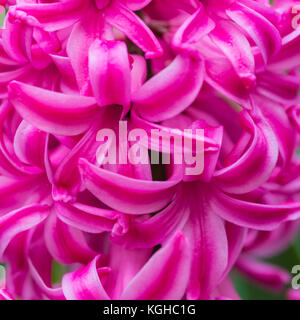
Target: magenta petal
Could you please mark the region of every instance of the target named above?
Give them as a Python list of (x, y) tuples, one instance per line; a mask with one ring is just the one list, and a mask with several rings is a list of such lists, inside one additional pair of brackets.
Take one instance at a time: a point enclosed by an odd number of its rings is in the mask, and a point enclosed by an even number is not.
[(105, 17), (108, 22), (116, 28), (124, 33), (131, 40), (146, 53), (146, 58), (153, 58), (162, 55), (162, 49), (159, 42), (154, 35), (150, 29), (139, 17), (126, 7), (123, 5), (114, 1), (109, 7), (105, 9)]
[(45, 205), (31, 205), (11, 212), (1, 217), (0, 218), (0, 256), (2, 256), (4, 252), (8, 245), (15, 236), (22, 232), (34, 227), (43, 221), (49, 214), (50, 210), (49, 206)]
[(105, 288), (109, 296), (114, 300), (119, 299), (122, 293), (127, 286), (130, 282), (142, 268), (149, 259), (153, 250), (152, 249), (142, 250), (127, 250), (120, 246), (111, 243), (109, 250), (108, 259), (108, 264), (110, 268), (109, 274), (105, 282)]
[(149, 16), (155, 20), (159, 20), (166, 21), (171, 20), (184, 12), (191, 14), (195, 12), (195, 11), (199, 6), (199, 1), (197, 0), (166, 0), (162, 1), (158, 0), (152, 0), (152, 1), (149, 5), (145, 10)]
[(55, 209), (58, 216), (60, 220), (69, 225), (85, 232), (92, 233), (97, 233), (113, 231), (112, 230), (114, 226), (121, 214), (115, 211), (111, 210), (103, 209), (89, 206), (78, 203), (70, 204), (61, 202), (55, 203)]
[(202, 44), (201, 53), (205, 58), (206, 76), (205, 80), (217, 91), (221, 94), (240, 105), (247, 109), (251, 109), (250, 99), (249, 94), (249, 85), (253, 84), (253, 78), (250, 82), (246, 80), (245, 82), (241, 81), (232, 64), (223, 53), (218, 51), (217, 47), (210, 47), (211, 44), (207, 43)]
[(236, 266), (243, 274), (272, 289), (276, 291), (280, 291), (287, 285), (290, 280), (290, 276), (289, 272), (283, 269), (268, 263), (259, 261), (247, 256), (243, 255), (239, 258)]
[(189, 245), (184, 235), (179, 231), (170, 242), (164, 247), (154, 254), (137, 275), (132, 280), (124, 291), (120, 299), (129, 300), (177, 300), (182, 298), (188, 281), (191, 255), (190, 257)]
[(300, 203), (296, 202), (277, 205), (268, 205), (249, 202), (233, 198), (223, 193), (215, 188), (211, 197), (210, 203), (211, 209), (224, 219), (240, 226), (261, 230), (272, 230), (279, 226), (283, 222), (299, 219), (300, 215)]
[(11, 81), (24, 79), (31, 71), (32, 73), (32, 68), (30, 65), (26, 65), (15, 69), (1, 72), (0, 75), (0, 98), (4, 98), (3, 99), (8, 97), (7, 87)]
[(23, 163), (17, 158), (15, 154), (9, 154), (5, 147), (1, 138), (0, 139), (0, 173), (6, 176), (11, 177), (16, 177), (24, 175), (24, 176), (31, 175), (37, 175), (41, 173), (41, 169), (34, 166), (29, 166)]
[[(0, 216), (18, 208), (25, 206), (28, 204), (32, 203), (32, 201), (35, 197), (35, 193), (38, 186), (39, 181), (35, 179), (24, 179), (8, 177), (4, 176), (0, 176), (0, 205), (1, 207), (0, 212)], [(32, 196), (28, 196), (28, 192), (30, 192)]]
[(291, 300), (300, 300), (300, 292), (298, 288), (298, 290), (294, 290), (290, 289), (287, 294), (288, 299)]
[(256, 89), (258, 93), (277, 102), (289, 105), (296, 104), (299, 99), (299, 76), (297, 76), (286, 74), (279, 74), (271, 72), (265, 72), (258, 77), (257, 85), (257, 89)]
[[(190, 196), (190, 203), (191, 211), (190, 218), (187, 223), (184, 230), (191, 246), (192, 254), (192, 263), (189, 283), (187, 289), (187, 299), (211, 299), (211, 292), (215, 290), (223, 278), (228, 262), (228, 244), (224, 222), (216, 213), (211, 210), (207, 204), (207, 200), (205, 196), (205, 187), (196, 191), (199, 203), (194, 200), (194, 197)], [(191, 194), (198, 187), (192, 184), (189, 190)]]
[(191, 54), (197, 54), (197, 49), (196, 47), (198, 42), (205, 36), (215, 28), (215, 23), (208, 16), (205, 10), (203, 5), (201, 3), (198, 9), (194, 14), (187, 18), (183, 24), (179, 28), (173, 37), (172, 44), (175, 49), (184, 52), (188, 52)]
[(44, 153), (46, 141), (46, 133), (39, 130), (29, 124), (25, 121), (22, 121), (16, 132), (14, 139), (14, 149), (16, 154), (21, 161), (30, 165), (36, 166), (42, 168), (44, 167)]
[(279, 252), (283, 251), (289, 247), (291, 242), (296, 238), (299, 232), (300, 220), (299, 220), (283, 223), (277, 228), (275, 230), (262, 232), (264, 231), (257, 232), (255, 237), (249, 236), (250, 240), (245, 244), (244, 248), (244, 252), (248, 253), (254, 256), (263, 258), (266, 257), (270, 257), (275, 255)]
[(75, 145), (60, 162), (56, 170), (53, 178), (53, 182), (54, 182), (52, 195), (55, 201), (68, 201), (75, 198), (81, 186), (81, 182), (80, 175), (78, 168), (78, 159), (81, 157), (90, 158), (90, 155), (92, 155), (92, 159), (96, 158), (96, 153), (98, 145), (96, 141), (97, 130), (100, 128), (101, 122), (95, 121), (80, 140)]
[(49, 251), (55, 260), (59, 262), (64, 264), (79, 263), (87, 263), (93, 259), (96, 254), (87, 244), (84, 235), (81, 231), (70, 226), (61, 221), (54, 213), (47, 220), (45, 230), (45, 240)]
[(149, 4), (152, 0), (118, 0), (121, 2), (125, 5), (130, 9), (134, 11), (139, 10), (140, 10)]
[[(6, 100), (4, 100), (0, 107), (0, 170), (0, 174), (13, 178), (23, 176), (40, 174), (42, 170), (34, 166), (29, 166), (21, 162), (15, 154), (13, 144), (13, 137), (8, 137), (9, 133), (14, 127), (14, 123), (10, 123), (10, 118), (17, 120), (16, 126), (20, 125), (16, 118), (17, 114), (13, 110), (11, 104)], [(8, 134), (3, 133), (6, 131), (5, 126), (9, 126)]]
[(52, 300), (65, 300), (61, 287), (53, 288), (47, 286), (39, 273), (33, 264), (31, 260), (28, 261), (28, 262), (31, 273), (32, 276), (38, 286), (47, 298), (51, 299)]
[(254, 71), (255, 67), (254, 62), (254, 57), (249, 43), (246, 37), (232, 24), (228, 22), (219, 22), (216, 28), (211, 32), (209, 36), (213, 41), (225, 55), (229, 60), (232, 63), (233, 67), (243, 83), (244, 83), (246, 87), (251, 88), (255, 83), (255, 78)]
[(204, 72), (204, 68), (203, 61), (195, 59), (189, 55), (179, 54), (169, 66), (154, 76), (149, 80), (137, 91), (133, 95), (132, 99), (134, 103), (134, 107), (141, 116), (148, 120), (154, 121), (156, 122), (168, 119), (178, 114), (188, 107), (194, 100), (198, 94), (203, 82)]
[[(215, 170), (219, 155), (223, 134), (223, 129), (221, 126), (215, 127), (211, 127), (204, 121), (199, 121), (189, 122), (185, 124), (181, 119), (182, 114), (161, 123), (161, 125), (147, 121), (137, 115), (134, 109), (131, 113), (130, 123), (131, 127), (145, 130), (148, 135), (148, 139), (141, 141), (141, 144), (146, 147), (157, 152), (163, 152), (163, 146), (160, 142), (160, 137), (163, 133), (167, 137), (174, 137), (170, 140), (171, 144), (170, 151), (173, 154), (177, 152), (182, 153), (181, 149), (188, 154), (194, 153), (195, 149), (194, 148), (196, 142), (203, 144), (204, 158), (204, 170), (199, 174), (192, 175), (185, 174), (184, 181), (200, 179), (204, 181), (210, 181)], [(184, 140), (184, 144), (183, 148), (176, 143), (172, 143), (178, 139)], [(197, 129), (204, 130), (204, 136), (200, 135), (196, 136), (195, 132)], [(192, 130), (193, 135), (187, 134), (186, 129)], [(178, 124), (182, 124), (182, 128), (178, 128)], [(184, 170), (183, 166), (176, 166), (177, 169), (179, 167)], [(186, 142), (191, 142), (190, 144)]]
[(25, 3), (17, 5), (15, 14), (16, 18), (20, 18), (20, 12), (23, 12), (27, 14), (23, 19), (34, 24), (35, 20), (31, 21), (29, 16), (33, 17), (48, 31), (54, 31), (65, 28), (71, 25), (77, 21), (81, 17), (83, 13), (86, 9), (86, 5), (89, 1), (81, 0), (67, 0), (62, 2), (48, 3), (27, 4)]
[(5, 28), (3, 31), (2, 39), (3, 43), (3, 47), (9, 57), (21, 64), (28, 62), (27, 51), (31, 45), (32, 33), (32, 28), (24, 23), (14, 23), (11, 21), (11, 11), (9, 11), (7, 17), (5, 21)]
[(84, 183), (87, 189), (97, 197), (101, 201), (111, 207), (124, 213), (133, 214), (152, 213), (161, 209), (170, 202), (176, 190), (178, 182), (181, 180), (181, 175), (176, 173), (167, 181), (153, 181), (139, 180), (120, 175), (97, 167), (83, 159), (79, 159), (79, 166)]
[[(76, 92), (78, 91), (76, 82), (75, 78), (75, 74), (71, 64), (70, 58), (66, 57), (64, 57), (52, 54), (53, 55), (50, 55), (55, 65), (58, 69), (60, 72), (63, 79), (62, 78), (61, 87), (61, 91), (64, 93), (72, 92)], [(68, 90), (67, 92), (65, 91)]]
[(288, 163), (293, 157), (295, 152), (296, 145), (296, 141), (295, 128), (291, 124), (288, 113), (284, 109), (279, 103), (277, 104), (271, 100), (265, 97), (261, 96), (255, 96), (254, 98), (257, 102), (257, 104), (262, 111), (264, 116), (268, 121), (274, 132), (277, 138), (280, 156), (284, 164)]
[(62, 282), (62, 286), (63, 292), (65, 296), (68, 300), (109, 300), (110, 298), (107, 294), (101, 282), (101, 277), (106, 276), (109, 271), (107, 268), (100, 268), (98, 264), (101, 264), (101, 257), (97, 255), (89, 264), (82, 268), (74, 272), (66, 274), (63, 278)]
[(147, 76), (147, 67), (145, 58), (138, 55), (131, 55), (131, 59), (132, 57), (133, 59), (131, 74), (131, 93), (133, 93), (139, 89), (143, 85), (146, 80)]
[[(77, 83), (81, 94), (85, 95), (89, 95), (91, 91), (89, 80), (89, 49), (93, 42), (100, 37), (100, 35), (104, 34), (106, 28), (105, 23), (101, 14), (96, 9), (92, 9), (87, 11), (85, 16), (77, 23), (74, 26), (68, 39), (66, 49), (68, 56), (69, 57), (76, 76)], [(85, 45), (81, 45), (83, 42)]]
[(55, 134), (62, 135), (76, 135), (83, 132), (88, 129), (94, 120), (98, 110), (95, 99), (87, 97), (67, 95), (50, 91), (29, 85), (14, 81), (9, 84), (10, 100), (16, 109), (26, 121), (33, 125), (41, 130)]
[[(144, 221), (140, 221), (133, 218), (131, 222), (128, 231), (122, 234), (113, 234), (112, 237), (113, 242), (115, 242), (129, 249), (142, 248), (150, 248), (163, 243), (169, 240), (171, 236), (179, 230), (183, 228), (189, 216), (189, 205), (185, 199), (185, 195), (181, 192), (178, 192), (172, 203), (168, 205), (165, 209), (158, 213), (154, 216)], [(158, 229), (157, 226), (161, 226)]]
[(279, 53), (271, 58), (270, 63), (269, 69), (281, 72), (282, 70), (286, 70), (296, 68), (299, 66), (300, 54), (299, 50), (300, 40), (300, 29), (298, 28), (296, 30), (286, 36), (282, 40), (282, 47)]
[(220, 285), (219, 285), (217, 290), (218, 296), (216, 299), (217, 300), (241, 300), (241, 299), (235, 289), (231, 279), (229, 278), (231, 277), (228, 277), (224, 279)]
[(52, 266), (53, 258), (48, 251), (43, 237), (44, 233), (44, 224), (40, 224), (37, 228), (30, 230), (27, 234), (25, 246), (25, 255), (26, 265), (28, 261), (28, 268), (30, 273), (30, 277), (33, 280), (36, 290), (40, 290), (42, 295), (50, 299), (57, 300), (65, 300), (62, 290), (60, 286), (52, 287)]
[(281, 38), (279, 33), (275, 26), (266, 19), (265, 17), (251, 9), (236, 1), (226, 12), (229, 17), (243, 29), (244, 29), (257, 45), (261, 52), (266, 63), (272, 55), (276, 54), (280, 50), (281, 44)]
[(0, 300), (16, 300), (13, 297), (8, 291), (4, 289), (0, 289)]
[[(261, 117), (253, 118), (245, 111), (240, 113), (240, 118), (245, 131), (240, 140), (235, 146), (234, 154), (241, 154), (241, 156), (233, 163), (221, 169), (216, 171), (214, 176), (216, 184), (224, 191), (236, 194), (246, 193), (255, 189), (268, 180), (274, 170), (278, 157), (278, 145), (276, 137), (271, 127), (266, 120)], [(244, 147), (249, 143), (249, 147), (244, 151)]]
[(225, 225), (227, 237), (228, 245), (228, 264), (225, 272), (224, 275), (228, 275), (226, 274), (231, 271), (232, 268), (236, 262), (244, 246), (244, 244), (248, 230), (248, 229), (239, 226), (226, 221)]
[(106, 41), (96, 40), (91, 46), (89, 50), (89, 71), (90, 79), (95, 98), (100, 106), (104, 106), (114, 104), (122, 105), (124, 108), (123, 115), (127, 114), (130, 105), (131, 81), (129, 58), (126, 45), (124, 42), (118, 41)]

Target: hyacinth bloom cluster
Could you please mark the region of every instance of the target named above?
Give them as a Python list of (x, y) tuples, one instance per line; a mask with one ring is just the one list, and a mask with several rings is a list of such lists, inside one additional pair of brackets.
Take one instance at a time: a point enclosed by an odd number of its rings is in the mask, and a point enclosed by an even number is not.
[[(0, 259), (6, 270), (5, 282), (0, 279), (0, 299), (69, 299), (73, 300), (208, 299), (216, 300), (240, 299), (231, 281), (230, 272), (234, 268), (277, 293), (290, 284), (290, 273), (264, 260), (286, 248), (299, 232), (300, 222), (300, 128), (300, 27), (295, 29), (295, 15), (292, 9), (300, 2), (289, 0), (275, 0), (272, 4), (264, 0), (9, 0), (0, 2), (7, 9), (0, 42)], [(96, 136), (100, 129), (118, 130), (120, 120), (131, 129), (164, 130), (177, 129), (178, 135), (184, 136), (187, 128), (202, 130), (204, 168), (198, 175), (186, 175), (186, 164), (169, 163), (161, 166), (135, 161), (123, 163), (99, 163), (99, 154), (108, 152)], [(64, 266), (64, 274), (58, 284), (51, 281), (54, 262)], [(291, 299), (300, 299), (300, 291), (290, 290), (286, 296)], [(117, 141), (118, 152), (123, 153), (122, 143)]]

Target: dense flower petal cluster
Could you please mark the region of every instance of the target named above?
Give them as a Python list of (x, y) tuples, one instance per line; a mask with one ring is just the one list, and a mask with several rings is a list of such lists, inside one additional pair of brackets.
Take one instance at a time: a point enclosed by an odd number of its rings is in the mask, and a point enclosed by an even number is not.
[[(0, 36), (0, 260), (6, 267), (6, 287), (0, 285), (0, 299), (150, 299), (239, 299), (228, 273), (234, 268), (273, 290), (282, 290), (290, 281), (290, 273), (263, 260), (286, 248), (298, 233), (300, 225), (300, 119), (300, 27), (295, 29), (293, 8), (298, 1), (230, 0), (10, 0), (1, 2), (7, 10)], [(176, 157), (175, 142), (167, 153), (171, 162), (160, 165), (150, 162), (150, 151), (166, 155), (160, 143), (156, 144), (150, 132), (176, 132), (176, 137), (189, 140), (188, 152), (197, 153), (196, 144), (202, 144), (202, 171), (190, 175), (192, 164), (173, 161)], [(132, 161), (128, 162), (128, 147), (134, 147), (133, 140), (115, 139), (116, 147), (99, 138), (99, 130), (118, 132), (120, 123), (133, 131), (147, 133), (147, 138), (135, 145), (140, 151), (130, 155)], [(53, 264), (63, 265), (64, 271), (61, 281), (53, 282)], [(117, 153), (119, 161), (112, 163), (105, 161), (107, 153)], [(291, 290), (287, 295), (292, 299), (300, 299), (299, 292)], [(142, 149), (149, 161), (141, 162)], [(201, 138), (194, 133), (202, 131)]]

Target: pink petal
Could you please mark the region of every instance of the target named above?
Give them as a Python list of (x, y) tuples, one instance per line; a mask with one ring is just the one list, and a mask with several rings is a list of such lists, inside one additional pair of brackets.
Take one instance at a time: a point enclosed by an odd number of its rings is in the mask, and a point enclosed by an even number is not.
[(210, 200), (210, 205), (213, 211), (215, 212), (224, 219), (240, 226), (260, 230), (272, 230), (279, 226), (282, 222), (289, 221), (293, 221), (300, 218), (300, 204), (296, 202), (277, 205), (269, 205), (254, 203), (232, 198), (216, 189), (212, 192), (212, 196)]
[(55, 204), (55, 210), (60, 220), (69, 225), (85, 232), (92, 233), (97, 233), (113, 231), (112, 230), (114, 226), (121, 214), (115, 211), (111, 210), (88, 206), (80, 203), (69, 204), (67, 203), (59, 202)]
[(0, 256), (2, 256), (5, 250), (14, 237), (20, 233), (29, 229), (37, 225), (43, 221), (48, 215), (50, 211), (48, 205), (31, 205), (11, 212), (1, 217), (0, 218)]
[(90, 263), (84, 267), (77, 270), (77, 271), (64, 275), (62, 282), (62, 286), (63, 292), (67, 300), (109, 300), (110, 298), (107, 294), (101, 282), (101, 277), (106, 277), (109, 270), (106, 268), (101, 268), (101, 257), (97, 255)]
[(248, 229), (239, 226), (226, 221), (225, 225), (227, 237), (228, 245), (228, 263), (224, 276), (229, 272), (230, 272), (232, 268), (236, 262), (241, 253), (242, 249), (243, 249)]
[[(66, 50), (69, 57), (76, 76), (77, 83), (81, 94), (85, 95), (89, 95), (92, 93), (89, 81), (89, 49), (93, 42), (100, 37), (104, 36), (107, 27), (106, 26), (101, 13), (94, 9), (90, 9), (92, 10), (87, 11), (85, 16), (74, 26), (70, 35), (68, 39), (67, 44)], [(84, 42), (84, 46), (80, 45)]]
[(96, 254), (87, 244), (83, 233), (79, 230), (67, 225), (58, 218), (53, 213), (47, 220), (45, 230), (45, 240), (49, 251), (55, 260), (61, 263), (65, 264), (78, 263), (76, 262), (85, 264), (92, 260)]
[(285, 270), (273, 265), (263, 262), (258, 261), (246, 256), (241, 256), (238, 261), (236, 265), (239, 271), (240, 271), (245, 275), (256, 281), (256, 282), (271, 288), (272, 290), (276, 291), (280, 291), (287, 285), (290, 280), (290, 276), (289, 272), (285, 271)]
[(44, 163), (44, 153), (46, 141), (46, 134), (32, 126), (23, 120), (17, 130), (14, 139), (14, 149), (16, 154), (21, 161), (30, 165), (37, 166), (43, 169)]
[(149, 4), (152, 0), (118, 0), (125, 5), (130, 9), (134, 11), (140, 10)]
[(40, 187), (41, 179), (35, 177), (27, 178), (21, 178), (0, 176), (0, 205), (1, 207), (0, 212), (0, 216), (11, 211), (24, 206), (43, 199), (43, 193)]
[(172, 117), (178, 114), (188, 107), (195, 99), (198, 94), (203, 82), (204, 71), (203, 62), (186, 55), (179, 54), (169, 66), (146, 82), (138, 91), (134, 93), (132, 99), (134, 103), (134, 107), (141, 116), (150, 121), (161, 121)]
[(277, 102), (283, 103), (289, 105), (297, 103), (299, 96), (299, 78), (300, 77), (286, 74), (279, 74), (271, 72), (265, 72), (257, 78), (257, 86), (256, 91), (261, 95), (271, 99)]
[(98, 110), (95, 100), (87, 97), (67, 95), (50, 91), (15, 81), (10, 83), (9, 88), (10, 100), (16, 109), (22, 116), (25, 120), (39, 129), (51, 133), (61, 135), (76, 135), (87, 130), (94, 120)]
[(108, 22), (116, 28), (121, 31), (134, 43), (146, 53), (146, 58), (153, 58), (162, 54), (162, 49), (158, 41), (152, 32), (140, 18), (130, 10), (126, 7), (120, 3), (113, 1), (110, 6), (105, 9), (105, 17)]
[(132, 57), (133, 59), (131, 74), (131, 93), (133, 93), (139, 89), (143, 85), (146, 80), (147, 76), (147, 69), (146, 60), (142, 57), (138, 55), (131, 55), (131, 59)]
[(89, 70), (90, 79), (95, 98), (100, 106), (104, 106), (114, 104), (124, 106), (123, 115), (126, 115), (130, 106), (131, 81), (129, 59), (126, 44), (120, 41), (107, 41), (95, 40), (91, 46), (89, 52)]
[(45, 231), (44, 229), (44, 225), (39, 225), (38, 227), (29, 231), (27, 235), (25, 251), (25, 255), (26, 263), (28, 262), (28, 270), (31, 277), (34, 283), (35, 288), (42, 294), (48, 298), (52, 300), (65, 300), (61, 287), (52, 287), (52, 265), (53, 259), (48, 250), (47, 249), (43, 236)]
[[(109, 250), (108, 259), (108, 264), (110, 269), (109, 275), (105, 281), (105, 288), (107, 292), (112, 299), (119, 299), (122, 293), (127, 286), (150, 258), (153, 249), (143, 250), (127, 250), (120, 246), (111, 243)], [(122, 268), (119, 267), (122, 265)]]
[[(245, 111), (240, 113), (241, 122), (244, 128), (244, 132), (232, 153), (233, 156), (227, 166), (222, 169), (216, 171), (214, 176), (217, 185), (223, 190), (227, 192), (238, 194), (250, 192), (258, 187), (269, 179), (275, 167), (278, 157), (278, 143), (273, 131), (268, 122), (261, 117), (253, 118)], [(249, 145), (249, 146), (245, 151), (245, 146)]]
[(277, 104), (265, 97), (253, 96), (257, 104), (262, 111), (263, 115), (267, 119), (273, 130), (277, 138), (280, 156), (284, 163), (285, 164), (289, 162), (293, 158), (295, 150), (296, 145), (296, 139), (295, 130), (293, 126), (291, 126), (291, 121), (287, 113), (284, 109), (279, 103)]
[[(183, 192), (178, 192), (175, 197), (172, 203), (170, 204), (163, 210), (148, 219), (140, 221), (137, 219), (132, 218), (128, 231), (122, 234), (112, 234), (112, 241), (117, 243), (129, 249), (142, 248), (151, 248), (155, 246), (166, 242), (179, 230), (183, 228), (189, 216), (189, 205), (185, 199), (185, 196)], [(158, 229), (157, 226), (161, 226)]]
[(185, 227), (184, 231), (191, 245), (192, 253), (192, 261), (190, 278), (187, 290), (187, 299), (191, 300), (206, 299), (210, 299), (212, 290), (213, 292), (221, 281), (228, 263), (228, 246), (225, 228), (224, 221), (212, 211), (207, 206), (205, 197), (202, 188), (197, 190), (197, 185), (191, 185), (189, 189), (190, 193), (195, 192), (198, 198), (197, 203), (192, 195), (190, 198), (191, 216)]
[(132, 280), (124, 291), (120, 299), (129, 300), (177, 300), (182, 298), (184, 294), (189, 276), (190, 260), (189, 244), (184, 236), (181, 232), (178, 232), (170, 242), (164, 247), (154, 254), (137, 275)]
[(0, 289), (0, 300), (16, 300), (13, 297), (8, 291), (4, 289)]
[(254, 64), (254, 57), (251, 50), (250, 44), (246, 38), (235, 26), (230, 23), (225, 21), (224, 22), (220, 21), (217, 25), (215, 29), (211, 32), (209, 36), (213, 41), (225, 55), (229, 60), (232, 63), (233, 67), (243, 83), (244, 83), (246, 87), (251, 88), (255, 85)]
[(241, 300), (241, 299), (235, 289), (230, 277), (228, 277), (224, 279), (220, 285), (219, 285), (217, 290), (218, 296), (216, 299), (217, 300)]
[(110, 207), (128, 214), (134, 214), (149, 213), (157, 211), (163, 208), (172, 198), (177, 187), (178, 182), (181, 180), (181, 175), (176, 173), (167, 181), (153, 181), (139, 180), (120, 175), (97, 167), (83, 159), (79, 159), (79, 166), (86, 188), (100, 200)]
[(298, 29), (289, 34), (282, 39), (282, 47), (279, 53), (271, 58), (270, 63), (271, 64), (267, 67), (271, 70), (277, 71), (281, 72), (283, 70), (287, 70), (299, 67), (300, 54), (299, 50), (300, 38), (300, 29)]
[[(81, 17), (83, 13), (86, 9), (88, 2), (84, 0), (68, 0), (61, 2), (49, 3), (27, 4), (25, 3), (17, 5), (15, 13), (16, 18), (22, 18), (26, 21), (33, 24), (37, 22), (43, 26), (47, 31), (54, 31), (65, 28), (71, 25), (77, 21)], [(20, 12), (26, 13), (26, 16), (21, 15)], [(34, 17), (36, 19), (29, 18), (28, 16)]]
[(264, 16), (236, 1), (226, 12), (228, 16), (244, 30), (248, 33), (248, 34), (258, 46), (266, 63), (270, 58), (271, 56), (276, 54), (280, 50), (281, 44), (281, 38), (279, 33), (275, 26), (268, 21)]
[(287, 295), (289, 300), (300, 300), (300, 291), (298, 290), (293, 290), (291, 289), (289, 290)]
[(172, 44), (176, 51), (187, 52), (193, 55), (197, 55), (197, 43), (203, 39), (203, 37), (210, 33), (215, 27), (215, 23), (209, 17), (203, 5), (200, 2), (199, 6), (200, 5), (196, 12), (186, 19), (183, 24), (179, 27), (174, 36), (172, 40)]

